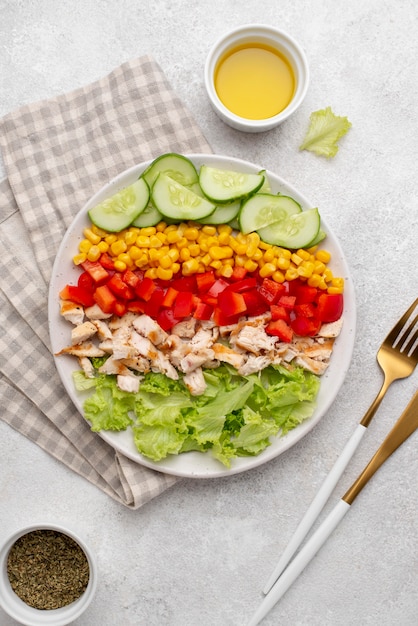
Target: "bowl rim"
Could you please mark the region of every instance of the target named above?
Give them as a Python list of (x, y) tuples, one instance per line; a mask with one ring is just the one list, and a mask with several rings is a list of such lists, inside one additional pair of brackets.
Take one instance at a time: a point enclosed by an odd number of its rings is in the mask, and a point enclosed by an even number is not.
[[(224, 33), (212, 46), (207, 55), (204, 68), (204, 81), (211, 104), (220, 117), (227, 123), (242, 130), (255, 130), (260, 131), (267, 130), (281, 123), (291, 115), (302, 103), (306, 95), (310, 80), (310, 72), (306, 55), (302, 47), (292, 36), (282, 29), (263, 24), (246, 24)], [(223, 104), (216, 91), (214, 81), (215, 70), (219, 61), (228, 50), (242, 43), (250, 42), (256, 40), (274, 47), (284, 54), (290, 63), (296, 76), (296, 90), (291, 102), (281, 111), (277, 115), (259, 120), (254, 120), (242, 117), (234, 113)]]
[[(19, 528), (10, 533), (0, 546), (0, 606), (9, 616), (25, 626), (64, 626), (75, 620), (84, 612), (91, 602), (95, 594), (97, 586), (97, 566), (95, 558), (90, 548), (78, 533), (71, 529), (60, 524), (48, 522), (37, 522)], [(74, 540), (80, 547), (86, 556), (89, 567), (89, 579), (87, 587), (81, 596), (71, 603), (57, 609), (45, 610), (37, 609), (26, 604), (13, 590), (7, 573), (7, 561), (10, 550), (19, 538), (36, 530), (52, 530), (63, 534)]]

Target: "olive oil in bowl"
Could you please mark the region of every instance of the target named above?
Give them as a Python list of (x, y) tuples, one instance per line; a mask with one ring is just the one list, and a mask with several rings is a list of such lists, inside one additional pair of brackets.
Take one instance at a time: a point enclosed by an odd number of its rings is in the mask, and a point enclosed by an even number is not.
[(274, 48), (260, 43), (255, 42), (240, 45), (228, 51), (220, 60), (215, 70), (214, 83), (219, 98), (226, 108), (236, 115), (247, 119), (260, 120), (270, 118), (277, 115), (287, 107), (292, 100), (295, 90), (295, 77), (290, 63), (284, 55)]

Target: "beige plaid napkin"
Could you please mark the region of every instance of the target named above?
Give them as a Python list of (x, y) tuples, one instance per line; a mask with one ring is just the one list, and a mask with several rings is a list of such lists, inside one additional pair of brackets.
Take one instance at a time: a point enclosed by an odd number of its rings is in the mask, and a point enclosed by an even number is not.
[(0, 388), (2, 395), (2, 419), (80, 475), (126, 506), (138, 508), (176, 482), (177, 478), (142, 467), (114, 450), (90, 429), (73, 405), (59, 379), (50, 350), (47, 317), (47, 291), (53, 262), (62, 237), (75, 215), (94, 192), (120, 172), (138, 163), (169, 151), (189, 153), (211, 151), (209, 146), (190, 114), (172, 90), (160, 68), (151, 57), (145, 57), (125, 63), (102, 79), (62, 96), (23, 107), (0, 120), (0, 147), (8, 178), (0, 183), (0, 250), (1, 260), (0, 283)]

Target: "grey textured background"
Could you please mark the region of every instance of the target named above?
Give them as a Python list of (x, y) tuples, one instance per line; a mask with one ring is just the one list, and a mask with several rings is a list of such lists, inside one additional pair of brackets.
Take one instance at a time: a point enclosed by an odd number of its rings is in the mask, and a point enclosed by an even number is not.
[[(148, 53), (153, 55), (184, 102), (190, 108), (215, 152), (258, 162), (282, 176), (316, 203), (343, 246), (356, 288), (358, 315), (357, 338), (351, 367), (342, 389), (330, 411), (308, 437), (273, 462), (250, 472), (225, 479), (202, 481), (185, 480), (137, 512), (125, 510), (0, 422), (0, 514), (2, 533), (41, 517), (81, 527), (97, 554), (101, 576), (97, 597), (76, 626), (243, 626), (259, 602), (261, 588), (317, 489), (379, 388), (382, 378), (375, 359), (377, 348), (394, 321), (417, 295), (417, 218), (418, 6), (415, 1), (309, 0), (253, 1), (117, 0), (57, 2), (50, 0), (0, 0), (0, 115), (24, 104), (67, 91), (100, 77), (125, 60)], [(417, 573), (418, 565), (418, 439), (416, 434), (390, 459), (359, 498), (333, 536), (264, 623), (291, 626), (412, 626), (417, 623), (418, 601)], [(250, 22), (273, 24), (297, 38), (306, 51), (311, 71), (311, 86), (301, 109), (281, 127), (262, 135), (244, 135), (225, 126), (211, 110), (203, 86), (203, 65), (210, 46), (226, 30)], [(417, 387), (417, 375), (392, 387), (328, 507), (327, 511), (361, 470)], [(348, 116), (353, 125), (334, 160), (328, 161), (298, 149), (308, 125), (310, 113), (330, 105), (336, 114)], [(11, 626), (15, 623), (0, 610), (0, 625)]]

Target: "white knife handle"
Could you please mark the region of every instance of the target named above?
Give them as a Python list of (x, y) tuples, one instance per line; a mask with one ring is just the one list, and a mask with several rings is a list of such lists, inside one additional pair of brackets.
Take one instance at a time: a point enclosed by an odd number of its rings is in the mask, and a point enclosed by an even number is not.
[(284, 551), (275, 569), (271, 575), (264, 588), (263, 593), (267, 593), (284, 570), (308, 533), (326, 503), (343, 473), (359, 444), (366, 430), (365, 426), (359, 424), (349, 440), (332, 468), (323, 483), (301, 521), (290, 541)]
[(351, 506), (341, 499), (328, 516), (303, 547), (288, 566), (268, 593), (264, 598), (247, 626), (256, 626), (269, 612), (290, 587), (338, 525)]

